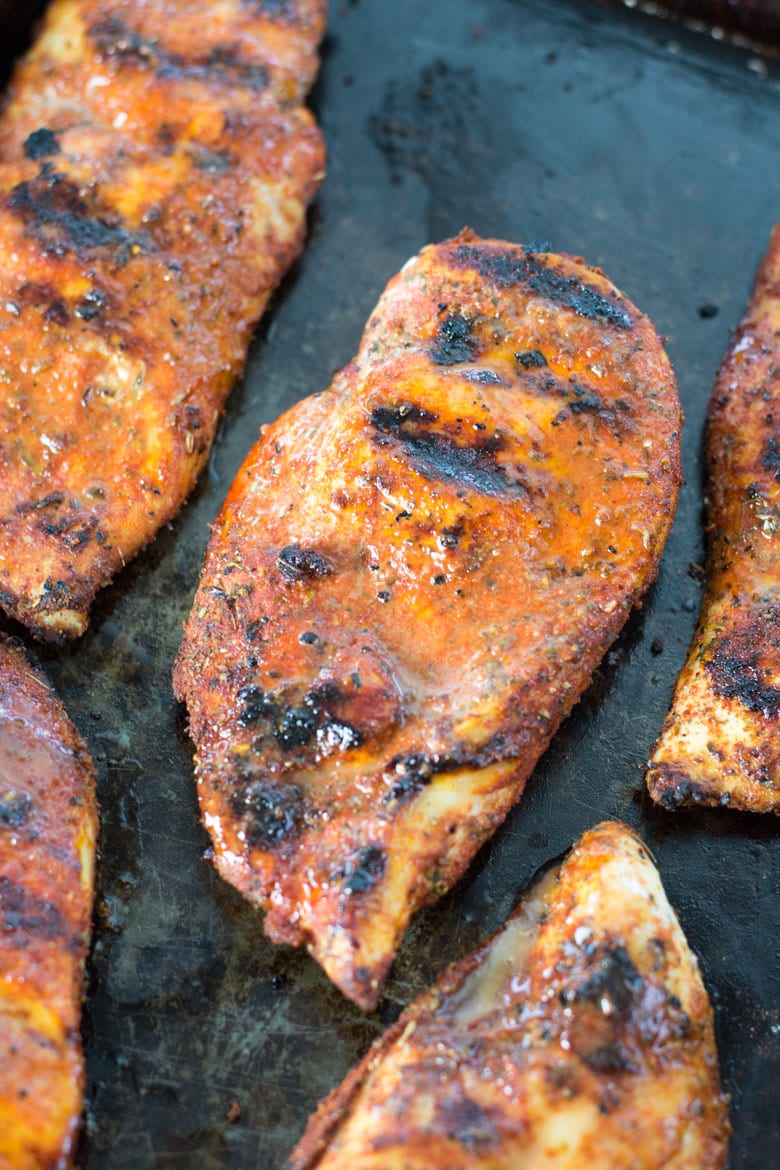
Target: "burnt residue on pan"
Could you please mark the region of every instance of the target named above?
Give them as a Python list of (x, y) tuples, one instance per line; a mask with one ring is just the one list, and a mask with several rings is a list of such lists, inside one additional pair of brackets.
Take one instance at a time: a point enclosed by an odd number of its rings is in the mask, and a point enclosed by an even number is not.
[[(281, 1165), (303, 1129), (309, 1111), (443, 965), (469, 951), (503, 918), (536, 871), (601, 818), (619, 816), (637, 826), (652, 850), (713, 995), (726, 1089), (733, 1094), (733, 1170), (767, 1170), (780, 1143), (775, 1089), (780, 1071), (780, 822), (706, 810), (664, 814), (642, 796), (644, 760), (657, 734), (698, 613), (702, 585), (688, 567), (702, 561), (700, 437), (709, 388), (732, 327), (739, 319), (779, 204), (780, 96), (775, 82), (752, 71), (748, 54), (620, 7), (558, 0), (398, 0), (390, 6), (333, 0), (323, 66), (314, 97), (331, 159), (306, 249), (258, 333), (244, 384), (232, 397), (206, 472), (181, 515), (100, 597), (86, 638), (63, 652), (27, 646), (50, 676), (96, 757), (103, 814), (95, 932), (85, 1024), (88, 1076), (87, 1126), (80, 1154), (84, 1170), (270, 1170)], [(542, 242), (599, 264), (668, 337), (687, 417), (683, 455), (687, 482), (656, 586), (599, 668), (593, 684), (541, 762), (522, 802), (453, 892), (414, 921), (377, 1012), (366, 1017), (339, 996), (307, 954), (269, 944), (256, 912), (216, 876), (198, 820), (189, 742), (169, 678), (212, 520), (260, 425), (304, 395), (325, 387), (355, 349), (363, 324), (388, 278), (423, 243), (455, 234), (466, 223), (482, 235)], [(442, 457), (425, 446), (427, 423), (378, 418), (377, 438), (415, 441), (418, 458)], [(469, 353), (469, 322), (451, 321), (433, 341), (447, 362)], [(289, 575), (319, 571), (306, 550), (278, 550)], [(351, 881), (369, 882), (378, 858), (357, 859)], [(0, 0), (0, 27), (13, 9), (23, 27), (29, 5)], [(542, 377), (545, 367), (530, 352), (517, 361)], [(474, 472), (493, 475), (488, 450)]]

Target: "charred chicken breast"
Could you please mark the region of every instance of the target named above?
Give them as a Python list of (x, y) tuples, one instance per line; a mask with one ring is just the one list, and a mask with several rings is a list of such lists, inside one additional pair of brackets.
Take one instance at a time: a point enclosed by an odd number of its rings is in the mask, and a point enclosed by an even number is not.
[(188, 704), (203, 815), (221, 873), (267, 912), (266, 931), (274, 940), (306, 944), (343, 992), (368, 1009), (374, 1003), (410, 914), (451, 886), (520, 794), (537, 759), (584, 688), (604, 652), (654, 577), (678, 492), (680, 411), (673, 374), (652, 325), (599, 271), (571, 258), (465, 234), (424, 251), (392, 280), (366, 328), (357, 356), (326, 392), (303, 401), (266, 430), (240, 470), (214, 529), (175, 673), (176, 694)]
[(91, 916), (96, 822), (93, 769), (87, 748), (44, 679), (30, 668), (21, 652), (6, 640), (0, 642), (0, 1170), (62, 1170), (69, 1165), (81, 1113), (84, 1075), (79, 1028), (84, 967)]
[(736, 332), (718, 374), (709, 409), (706, 445), (708, 471), (707, 502), (708, 561), (707, 586), (698, 628), (659, 739), (651, 757), (647, 780), (652, 797), (667, 808), (693, 803), (725, 805), (744, 810), (780, 812), (780, 225), (776, 226), (758, 277), (748, 311)]
[(150, 5), (137, 0), (53, 0), (37, 42), (15, 72), (0, 123), (0, 605), (43, 638), (61, 639), (82, 633), (94, 594), (175, 514), (206, 460), (224, 402), (243, 365), (252, 328), (303, 239), (305, 210), (324, 172), (321, 136), (301, 101), (314, 73), (325, 0), (168, 0)]
[(720, 1090), (711, 1010), (699, 970), (645, 848), (628, 827), (608, 822), (585, 834), (566, 860), (535, 886), (503, 929), (471, 956), (449, 968), (372, 1047), (364, 1059), (321, 1105), (288, 1163), (288, 1170), (696, 1170), (712, 1170), (724, 1166), (729, 1129), (725, 1099)]

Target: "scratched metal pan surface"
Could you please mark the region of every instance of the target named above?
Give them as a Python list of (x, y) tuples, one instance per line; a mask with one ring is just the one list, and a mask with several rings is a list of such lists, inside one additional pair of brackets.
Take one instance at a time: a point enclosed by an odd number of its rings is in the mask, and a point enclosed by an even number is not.
[[(312, 99), (329, 146), (329, 174), (311, 218), (309, 244), (257, 334), (244, 380), (232, 397), (206, 474), (177, 521), (98, 599), (89, 633), (73, 648), (52, 652), (26, 644), (49, 674), (91, 746), (98, 766), (102, 821), (99, 899), (84, 1026), (88, 1066), (87, 1121), (79, 1159), (86, 1170), (273, 1170), (282, 1164), (314, 1106), (439, 968), (469, 950), (501, 921), (536, 871), (601, 818), (617, 816), (637, 826), (655, 854), (668, 892), (700, 960), (715, 1006), (723, 1076), (733, 1102), (732, 1170), (770, 1170), (780, 1150), (780, 821), (722, 812), (659, 813), (642, 794), (642, 766), (661, 722), (699, 607), (701, 429), (713, 374), (744, 304), (773, 220), (780, 216), (780, 93), (776, 68), (755, 55), (634, 12), (573, 0), (333, 0), (321, 74)], [(341, 998), (306, 954), (269, 944), (257, 913), (220, 880), (204, 855), (183, 714), (172, 698), (169, 674), (196, 582), (209, 526), (259, 426), (305, 395), (322, 388), (355, 351), (362, 326), (386, 281), (418, 247), (464, 226), (511, 240), (543, 240), (601, 266), (667, 336), (687, 416), (684, 451), (687, 482), (656, 587), (626, 629), (538, 769), (522, 802), (451, 894), (417, 918), (399, 954), (378, 1011), (368, 1017)], [(32, 10), (28, 0), (0, 0), (0, 51), (8, 56)]]

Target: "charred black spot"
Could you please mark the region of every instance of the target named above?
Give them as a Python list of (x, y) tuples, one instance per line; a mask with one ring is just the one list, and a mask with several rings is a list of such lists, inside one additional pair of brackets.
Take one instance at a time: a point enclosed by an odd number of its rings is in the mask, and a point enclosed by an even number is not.
[(55, 581), (49, 576), (45, 581), (42, 590), (42, 597), (45, 603), (47, 601), (56, 603), (65, 602), (70, 598), (71, 592), (70, 586), (64, 581), (60, 579)]
[(94, 288), (87, 291), (82, 299), (77, 305), (74, 311), (77, 318), (85, 321), (89, 321), (99, 316), (107, 304), (105, 296), (99, 289)]
[(7, 934), (20, 932), (24, 935), (35, 934), (48, 939), (67, 936), (68, 932), (67, 922), (56, 905), (36, 898), (21, 885), (4, 876), (0, 876), (0, 932)]
[(711, 802), (711, 794), (705, 788), (693, 781), (684, 773), (666, 764), (653, 764), (651, 772), (651, 787), (654, 799), (664, 810), (671, 811), (686, 803), (706, 804)]
[(538, 350), (533, 349), (519, 352), (514, 355), (515, 361), (525, 369), (530, 369), (544, 367), (548, 364), (543, 354)]
[(302, 790), (296, 785), (260, 780), (250, 785), (241, 792), (235, 792), (231, 798), (231, 806), (242, 822), (248, 840), (253, 847), (272, 849), (297, 834), (303, 825), (304, 815), (304, 799)]
[(75, 551), (84, 546), (91, 538), (99, 523), (98, 517), (94, 515), (86, 517), (82, 514), (77, 512), (62, 514), (57, 520), (47, 521), (42, 517), (38, 524), (39, 528), (46, 536), (59, 538), (64, 546), (71, 551)]
[(375, 441), (381, 446), (386, 446), (389, 441), (383, 437), (389, 435), (398, 442), (411, 467), (426, 478), (436, 479), (470, 488), (487, 495), (526, 498), (529, 490), (519, 477), (519, 473), (512, 474), (497, 463), (496, 453), (503, 445), (503, 441), (498, 434), (465, 446), (461, 445), (448, 435), (423, 429), (417, 424), (435, 421), (436, 416), (417, 407), (388, 408), (378, 407), (372, 411), (371, 421), (380, 435)]
[(250, 685), (242, 688), (239, 692), (239, 699), (242, 705), (242, 709), (238, 717), (239, 722), (245, 726), (253, 726), (262, 719), (272, 716), (275, 710), (274, 704), (265, 693), (258, 686)]
[(565, 990), (560, 994), (563, 1004), (588, 1002), (599, 1006), (606, 1014), (623, 1016), (629, 1011), (636, 991), (642, 983), (642, 977), (623, 944), (605, 947), (594, 971), (579, 987)]
[(724, 698), (738, 700), (747, 710), (776, 719), (780, 713), (780, 690), (770, 681), (775, 675), (774, 663), (780, 650), (780, 607), (770, 606), (759, 613), (740, 630), (724, 638), (718, 643), (712, 657), (705, 662), (716, 694)]
[(524, 283), (533, 291), (556, 303), (572, 309), (579, 315), (589, 319), (601, 320), (617, 328), (630, 328), (633, 322), (629, 311), (621, 305), (619, 298), (610, 299), (585, 282), (574, 277), (562, 277), (544, 263), (536, 253), (495, 252), (478, 245), (461, 245), (454, 251), (454, 263), (460, 267), (471, 268), (502, 288)]
[(771, 435), (765, 442), (761, 457), (762, 465), (765, 469), (774, 473), (774, 478), (780, 483), (780, 443)]
[(315, 735), (317, 730), (317, 716), (308, 706), (301, 707), (290, 707), (282, 711), (274, 729), (274, 735), (280, 747), (286, 750), (309, 743)]
[(45, 312), (44, 317), (47, 322), (51, 322), (64, 327), (70, 322), (70, 316), (66, 304), (61, 298), (57, 298), (50, 303)]
[(435, 774), (446, 770), (450, 765), (450, 761), (422, 754), (411, 754), (395, 757), (389, 762), (385, 770), (386, 774), (394, 779), (384, 798), (385, 802), (400, 800), (415, 795), (429, 784)]
[(400, 438), (405, 426), (414, 423), (436, 422), (439, 416), (423, 408), (407, 403), (403, 403), (395, 407), (376, 407), (372, 409), (371, 419), (372, 425), (377, 429)]
[(32, 798), (25, 792), (12, 793), (0, 798), (0, 826), (5, 826), (18, 829), (28, 818), (33, 808)]
[(611, 412), (605, 411), (604, 405), (601, 399), (598, 395), (582, 386), (581, 384), (574, 382), (572, 385), (572, 390), (573, 398), (570, 405), (570, 409), (574, 413), (602, 412), (611, 415)]
[(477, 344), (472, 332), (472, 321), (458, 314), (449, 314), (439, 325), (435, 342), (430, 351), (432, 361), (440, 365), (452, 365), (473, 360), (477, 352)]
[(319, 640), (318, 635), (313, 631), (305, 631), (299, 635), (299, 642), (303, 644), (312, 645), (316, 644)]
[(333, 713), (331, 707), (341, 698), (341, 691), (334, 683), (316, 687), (304, 695), (302, 703), (294, 705), (273, 698), (256, 685), (249, 685), (238, 691), (242, 707), (238, 722), (245, 726), (254, 726), (264, 720), (279, 746), (285, 752), (308, 745), (315, 737), (322, 747), (348, 750), (363, 743), (360, 731)]
[(462, 371), (460, 376), (469, 382), (481, 385), (505, 385), (504, 381), (496, 371), (488, 368)]
[(133, 252), (150, 248), (151, 240), (147, 233), (130, 233), (120, 226), (113, 214), (110, 219), (93, 214), (80, 194), (78, 187), (64, 176), (50, 171), (43, 170), (35, 179), (22, 181), (13, 188), (8, 203), (9, 208), (23, 221), (28, 232), (37, 238), (46, 254), (57, 256), (99, 248), (109, 249), (115, 253), (118, 264), (125, 263)]
[(453, 549), (459, 546), (464, 530), (464, 521), (460, 517), (455, 524), (443, 528), (441, 534), (441, 543), (446, 548)]
[(277, 560), (278, 566), (283, 575), (290, 581), (300, 581), (305, 579), (320, 578), (330, 575), (333, 571), (332, 567), (323, 555), (311, 548), (305, 548), (298, 544), (291, 544), (280, 551)]
[(353, 894), (361, 893), (373, 888), (383, 875), (385, 871), (387, 859), (385, 850), (376, 845), (369, 845), (355, 858), (348, 864), (343, 888), (345, 893)]
[(56, 155), (61, 149), (57, 134), (49, 128), (42, 127), (30, 134), (24, 142), (23, 149), (26, 158), (33, 161)]
[(129, 28), (121, 19), (111, 17), (91, 25), (88, 34), (100, 56), (138, 67), (153, 68), (160, 78), (177, 80), (188, 79), (211, 81), (221, 84), (242, 85), (256, 91), (266, 87), (270, 78), (265, 65), (242, 61), (232, 46), (216, 46), (201, 60), (187, 60), (178, 54), (169, 52), (155, 39), (146, 38)]

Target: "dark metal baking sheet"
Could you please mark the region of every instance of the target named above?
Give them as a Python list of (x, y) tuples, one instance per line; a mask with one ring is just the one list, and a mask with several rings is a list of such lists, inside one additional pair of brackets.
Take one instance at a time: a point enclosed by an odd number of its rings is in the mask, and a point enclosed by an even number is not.
[[(733, 1097), (732, 1170), (769, 1170), (780, 1163), (780, 821), (725, 812), (660, 813), (642, 796), (642, 765), (661, 721), (693, 627), (701, 593), (693, 565), (701, 561), (700, 433), (711, 382), (780, 206), (780, 91), (771, 63), (632, 12), (565, 0), (334, 0), (314, 102), (329, 142), (329, 175), (311, 218), (310, 242), (258, 332), (244, 381), (232, 398), (208, 471), (179, 519), (100, 597), (86, 638), (58, 653), (25, 643), (53, 679), (96, 756), (103, 813), (96, 930), (85, 1016), (89, 1118), (80, 1154), (85, 1170), (273, 1170), (281, 1165), (318, 1099), (336, 1084), (372, 1039), (446, 962), (466, 952), (499, 923), (536, 870), (602, 817), (619, 816), (637, 826), (651, 847), (714, 998), (724, 1080)], [(204, 856), (208, 840), (198, 825), (189, 742), (168, 681), (211, 522), (260, 424), (325, 384), (354, 351), (364, 322), (387, 279), (418, 247), (464, 226), (513, 240), (544, 240), (602, 266), (667, 336), (687, 415), (684, 454), (687, 482), (658, 583), (599, 670), (592, 686), (538, 768), (524, 799), (454, 892), (415, 920), (377, 1012), (367, 1017), (344, 1001), (306, 955), (265, 941), (259, 916), (219, 879)], [(233, 1100), (241, 1106), (238, 1121), (225, 1117)]]

